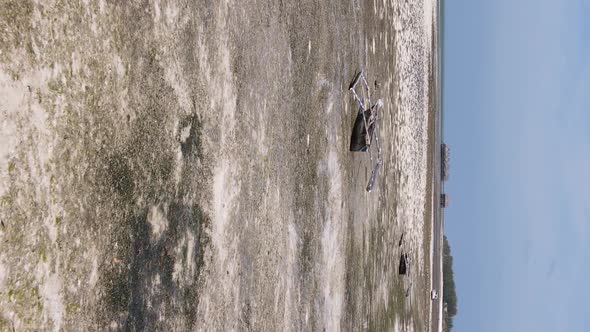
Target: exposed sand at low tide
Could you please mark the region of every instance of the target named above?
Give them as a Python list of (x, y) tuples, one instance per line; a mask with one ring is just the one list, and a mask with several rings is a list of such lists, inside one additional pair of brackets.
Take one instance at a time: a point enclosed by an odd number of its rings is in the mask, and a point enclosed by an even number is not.
[[(89, 330), (130, 328), (189, 329), (319, 330), (399, 327), (420, 330), (426, 327), (428, 256), (424, 251), (424, 207), (426, 203), (428, 65), (430, 56), (428, 5), (402, 3), (347, 3), (332, 1), (218, 3), (174, 1), (141, 1), (119, 5), (101, 1), (78, 4), (37, 4), (21, 1), (0, 4), (0, 91), (1, 95), (0, 160), (0, 327)], [(356, 111), (346, 89), (356, 70), (365, 68), (371, 81), (378, 80), (385, 105), (381, 134), (386, 162), (375, 193), (364, 192), (370, 170), (365, 157), (348, 152), (348, 139)], [(411, 279), (400, 279), (396, 273), (401, 233), (414, 262)], [(414, 290), (408, 299), (402, 295), (411, 284)]]

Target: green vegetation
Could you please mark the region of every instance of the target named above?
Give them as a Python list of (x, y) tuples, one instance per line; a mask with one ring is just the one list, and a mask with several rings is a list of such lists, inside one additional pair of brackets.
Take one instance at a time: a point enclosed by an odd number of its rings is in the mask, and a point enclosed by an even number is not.
[(453, 259), (450, 246), (445, 235), (443, 238), (444, 243), (443, 246), (443, 303), (445, 303), (446, 307), (444, 311), (444, 331), (450, 331), (453, 326), (453, 318), (457, 312), (457, 300), (455, 288), (453, 267), (452, 266)]

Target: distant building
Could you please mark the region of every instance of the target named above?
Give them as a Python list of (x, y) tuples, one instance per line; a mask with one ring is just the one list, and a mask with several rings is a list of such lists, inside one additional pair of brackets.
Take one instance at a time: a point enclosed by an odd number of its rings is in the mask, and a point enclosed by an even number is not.
[(443, 208), (447, 208), (450, 202), (450, 197), (446, 194), (441, 194), (440, 201), (440, 206)]

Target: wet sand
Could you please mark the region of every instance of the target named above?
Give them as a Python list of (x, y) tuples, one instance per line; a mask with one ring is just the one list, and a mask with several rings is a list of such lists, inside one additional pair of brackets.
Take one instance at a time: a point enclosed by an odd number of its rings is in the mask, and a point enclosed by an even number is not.
[[(427, 123), (429, 48), (427, 6), (403, 3), (319, 1), (219, 3), (208, 1), (139, 1), (121, 4), (102, 1), (76, 4), (55, 3), (42, 5), (21, 1), (0, 4), (0, 77), (1, 105), (0, 196), (0, 328), (59, 330), (147, 329), (330, 330), (386, 329), (426, 330), (429, 306), (428, 214)], [(348, 152), (349, 136), (356, 112), (347, 88), (356, 70), (365, 69), (371, 82), (379, 81), (378, 93), (385, 103), (381, 132), (385, 166), (374, 193), (364, 191), (371, 170), (365, 156)], [(409, 252), (413, 263), (411, 276), (403, 279), (396, 274), (400, 252)], [(397, 244), (404, 233), (403, 247)]]

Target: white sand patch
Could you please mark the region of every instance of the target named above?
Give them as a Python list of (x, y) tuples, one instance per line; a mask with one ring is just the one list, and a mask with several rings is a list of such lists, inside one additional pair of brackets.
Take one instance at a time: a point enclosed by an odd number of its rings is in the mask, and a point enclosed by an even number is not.
[(173, 269), (172, 278), (175, 282), (179, 283), (184, 276), (183, 273), (184, 272), (183, 263), (184, 263), (182, 254), (186, 243), (186, 239), (184, 236), (178, 243), (176, 247), (175, 248), (175, 259)]
[[(241, 142), (236, 142), (236, 110), (237, 102), (236, 89), (233, 75), (229, 42), (228, 19), (230, 5), (219, 4), (214, 11), (217, 23), (215, 27), (217, 34), (212, 54), (206, 41), (201, 39), (197, 40), (199, 70), (210, 98), (208, 107), (211, 111), (206, 113), (204, 124), (212, 124), (213, 128), (204, 128), (211, 130), (217, 134), (203, 138), (205, 149), (214, 149), (210, 152), (217, 157), (212, 172), (212, 196), (209, 204), (205, 208), (211, 217), (209, 231), (210, 243), (205, 252), (204, 284), (199, 305), (199, 319), (204, 322), (203, 330), (216, 329), (222, 326), (226, 329), (235, 329), (240, 324), (242, 315), (241, 310), (243, 304), (240, 294), (240, 268), (237, 227), (235, 225), (245, 221), (234, 212), (240, 208), (237, 197), (241, 190), (240, 169), (240, 162), (236, 159), (238, 154), (236, 150)], [(266, 150), (265, 141), (261, 140), (257, 144), (261, 152)]]
[(190, 135), (191, 126), (192, 127), (190, 123), (189, 125), (182, 128), (180, 132), (180, 140), (182, 143), (186, 143), (186, 141)]
[(153, 286), (154, 287), (158, 288), (161, 284), (161, 278), (160, 274), (155, 274), (157, 275), (153, 276), (151, 281)]
[(169, 26), (173, 25), (177, 20), (180, 12), (176, 2), (168, 2), (166, 5), (164, 14), (165, 16), (166, 24)]
[[(253, 130), (254, 139), (257, 143), (257, 148), (259, 155), (264, 156), (268, 155), (268, 148), (266, 140), (267, 135), (266, 134), (266, 121), (259, 121), (257, 130)], [(262, 114), (266, 114), (267, 110), (267, 102), (268, 101), (264, 100)]]
[(286, 271), (281, 276), (283, 280), (285, 292), (284, 301), (284, 307), (283, 326), (285, 331), (291, 330), (294, 328), (292, 318), (296, 314), (299, 307), (299, 297), (296, 301), (295, 295), (300, 295), (299, 294), (298, 289), (295, 289), (295, 283), (292, 281), (297, 280), (296, 264), (297, 266), (297, 258), (299, 255), (299, 248), (301, 240), (292, 221), (287, 225), (287, 246)]
[(173, 176), (175, 180), (175, 184), (178, 186), (178, 185), (182, 179), (182, 173), (184, 165), (183, 161), (184, 159), (182, 151), (180, 144), (176, 147), (175, 160), (175, 165), (174, 169)]
[[(232, 224), (233, 218), (232, 214), (234, 201), (240, 188), (234, 177), (232, 167), (228, 158), (220, 161), (214, 172), (213, 183), (213, 215), (211, 227), (211, 246), (213, 250), (211, 263), (207, 268), (209, 276), (201, 298), (204, 308), (205, 320), (210, 324), (219, 324), (223, 319), (223, 327), (233, 329), (238, 322), (239, 312), (239, 300), (237, 296), (239, 292), (239, 283), (236, 282), (238, 265), (237, 258), (237, 239), (232, 233)], [(217, 317), (221, 314), (223, 318)]]
[(26, 86), (13, 81), (11, 77), (0, 70), (0, 105), (0, 197), (4, 194), (8, 188), (9, 178), (9, 170), (14, 171), (14, 167), (10, 163), (10, 157), (14, 154), (19, 143), (17, 116), (20, 109), (24, 107), (28, 91)]
[(332, 202), (327, 212), (327, 216), (322, 233), (322, 262), (325, 270), (324, 275), (323, 295), (324, 303), (324, 325), (327, 330), (332, 331), (339, 329), (342, 316), (344, 293), (344, 255), (343, 248), (344, 238), (342, 233), (341, 188), (341, 183), (340, 172), (337, 160), (337, 156), (335, 152), (331, 151), (328, 158), (328, 173), (331, 179), (330, 184), (329, 202)]
[(212, 228), (212, 242), (216, 249), (218, 261), (222, 266), (224, 266), (228, 257), (228, 247), (226, 243), (226, 237), (231, 216), (230, 215), (231, 210), (230, 205), (235, 198), (237, 191), (232, 189), (232, 182), (230, 166), (228, 161), (224, 160), (215, 172), (213, 184), (213, 191), (214, 195), (213, 202), (215, 217), (215, 221)]
[(148, 216), (148, 221), (151, 227), (151, 231), (152, 239), (158, 239), (161, 235), (168, 227), (169, 223), (166, 216), (159, 206), (152, 206), (149, 211)]
[(194, 281), (194, 276), (196, 272), (195, 257), (194, 246), (195, 248), (195, 237), (193, 233), (191, 231), (187, 230), (186, 236), (187, 240), (187, 258), (186, 267), (188, 271), (188, 280), (189, 284), (192, 284), (193, 279)]
[[(163, 42), (158, 53), (158, 60), (163, 65), (165, 81), (173, 90), (178, 103), (181, 109), (186, 113), (190, 113), (192, 106), (191, 99), (186, 77), (181, 65), (182, 59), (179, 59), (179, 55), (173, 51), (177, 48), (176, 41), (170, 38), (169, 36), (177, 33), (186, 23), (186, 16), (180, 16), (180, 10), (175, 2), (167, 2), (163, 8), (159, 0), (153, 1), (154, 34), (164, 41)], [(161, 20), (163, 14), (165, 20)]]
[(43, 319), (45, 322), (48, 318), (53, 324), (53, 330), (58, 332), (61, 328), (63, 315), (64, 315), (64, 309), (63, 300), (61, 292), (63, 283), (59, 275), (59, 270), (52, 273), (49, 270), (49, 264), (45, 263), (41, 263), (37, 268), (36, 279), (41, 284), (40, 291), (43, 302)]
[(58, 229), (55, 220), (55, 218), (49, 217), (44, 219), (44, 224), (47, 230), (47, 234), (50, 239), (52, 243), (55, 243), (57, 239), (58, 233)]
[(430, 36), (431, 38), (434, 19), (436, 16), (434, 11), (436, 7), (433, 2), (433, 0), (424, 0), (423, 3), (424, 23), (424, 27), (426, 36)]
[(168, 59), (169, 63), (164, 67), (165, 73), (165, 77), (166, 83), (170, 85), (173, 89), (178, 102), (182, 110), (188, 113), (192, 107), (191, 102), (190, 95), (188, 91), (188, 86), (183, 75), (178, 62), (176, 59)]
[(113, 54), (113, 62), (114, 68), (118, 78), (120, 79), (124, 77), (126, 73), (126, 69), (124, 65), (120, 56), (115, 54), (114, 56)]
[(155, 0), (153, 4), (154, 6), (154, 20), (156, 23), (159, 22), (161, 15), (160, 2), (159, 0)]
[(393, 331), (396, 332), (402, 332), (401, 327), (401, 323), (400, 325), (399, 319), (396, 318), (394, 322)]
[(71, 67), (72, 73), (73, 75), (77, 75), (79, 74), (82, 67), (81, 66), (81, 56), (79, 52), (72, 52), (71, 57)]
[(98, 280), (98, 259), (95, 247), (93, 245), (93, 248), (91, 252), (92, 260), (92, 264), (91, 271), (89, 277), (88, 282), (91, 288), (92, 288), (97, 284)]
[[(53, 152), (55, 136), (48, 122), (48, 114), (33, 96), (33, 89), (46, 87), (46, 81), (51, 75), (58, 76), (56, 72), (51, 73), (46, 70), (23, 75), (22, 81), (14, 81), (0, 70), (0, 93), (3, 97), (0, 101), (0, 150), (0, 196), (5, 194), (9, 187), (10, 173), (15, 172), (28, 172), (27, 177), (36, 183), (34, 190), (37, 202), (47, 202), (47, 193), (50, 189), (50, 178), (47, 174), (48, 168)], [(53, 243), (57, 240), (58, 230), (56, 222), (57, 211), (51, 211), (43, 220), (47, 233)], [(10, 159), (15, 157), (17, 150), (24, 150), (24, 160), (29, 167), (23, 168)], [(21, 201), (19, 196), (17, 203)]]
[[(324, 328), (329, 331), (339, 330), (344, 308), (345, 260), (344, 244), (345, 234), (342, 212), (342, 177), (338, 155), (336, 148), (338, 140), (337, 129), (333, 127), (328, 136), (328, 144), (329, 148), (326, 159), (319, 166), (318, 173), (320, 177), (327, 176), (329, 188), (323, 228), (321, 236), (321, 263), (323, 267), (322, 280), (323, 310)], [(328, 100), (326, 111), (328, 117), (338, 117), (338, 114), (332, 114), (333, 108), (334, 94)]]

